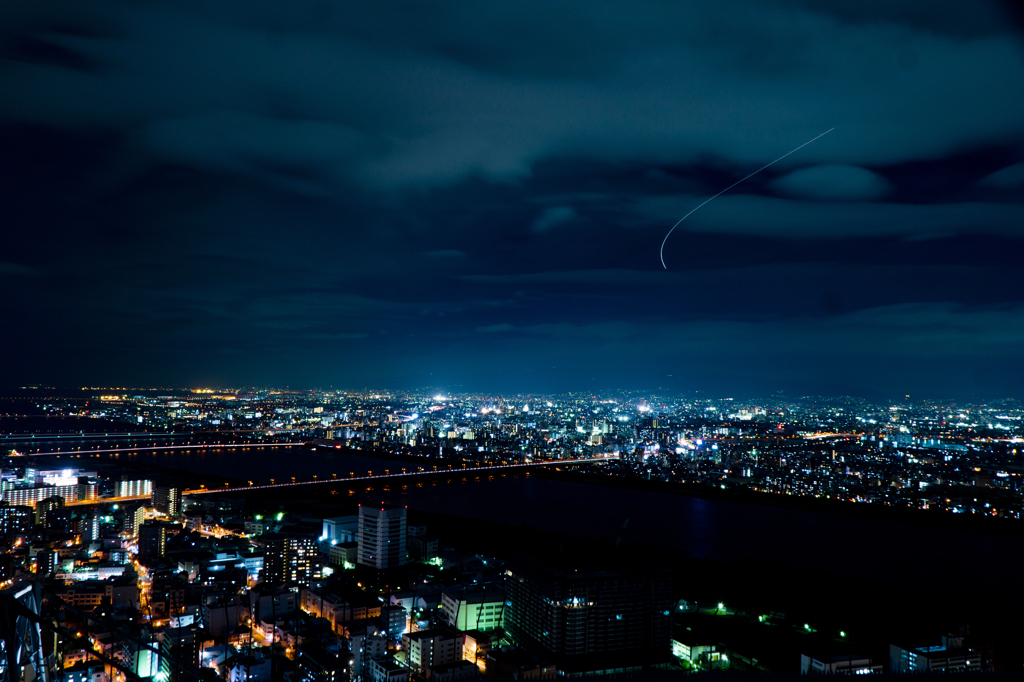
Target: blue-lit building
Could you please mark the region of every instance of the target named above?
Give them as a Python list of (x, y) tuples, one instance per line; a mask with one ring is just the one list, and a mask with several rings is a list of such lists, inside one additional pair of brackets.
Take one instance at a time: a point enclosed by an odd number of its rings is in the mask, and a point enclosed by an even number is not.
[(981, 658), (979, 654), (964, 646), (963, 639), (958, 636), (949, 635), (941, 637), (941, 643), (937, 645), (906, 647), (894, 644), (890, 645), (889, 673), (894, 674), (919, 673), (974, 672), (981, 670)]

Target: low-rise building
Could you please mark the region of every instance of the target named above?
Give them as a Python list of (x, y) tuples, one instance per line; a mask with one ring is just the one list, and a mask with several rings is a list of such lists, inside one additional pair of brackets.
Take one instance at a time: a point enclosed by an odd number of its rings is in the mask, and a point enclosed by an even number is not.
[(428, 667), (452, 663), (462, 659), (462, 651), (464, 643), (464, 637), (462, 633), (450, 628), (444, 627), (403, 634), (402, 639), (402, 648), (407, 652), (407, 661), (410, 668), (417, 672), (424, 672)]
[(937, 645), (912, 647), (890, 644), (889, 672), (893, 674), (954, 672), (968, 672), (980, 670), (980, 656), (964, 646), (962, 638), (958, 636), (949, 635), (941, 637), (941, 643)]
[(858, 655), (815, 656), (801, 654), (800, 674), (804, 675), (867, 674), (883, 674), (883, 664), (875, 664), (871, 658)]
[(469, 661), (462, 660), (449, 664), (445, 664), (431, 667), (427, 669), (426, 678), (432, 682), (461, 682), (465, 680), (472, 680), (478, 678), (480, 674), (479, 668)]
[(370, 662), (369, 669), (370, 678), (374, 682), (406, 682), (409, 678), (409, 669), (397, 663), (391, 658), (374, 659)]
[(504, 627), (505, 603), (505, 594), (496, 588), (481, 587), (462, 590), (445, 590), (441, 597), (441, 604), (445, 619), (449, 625), (460, 630), (480, 630), (487, 631)]

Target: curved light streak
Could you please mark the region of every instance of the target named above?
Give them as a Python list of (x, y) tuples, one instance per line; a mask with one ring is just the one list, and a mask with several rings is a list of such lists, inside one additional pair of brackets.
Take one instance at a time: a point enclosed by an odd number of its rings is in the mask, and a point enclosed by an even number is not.
[(663, 255), (664, 247), (668, 238), (672, 233), (686, 218), (711, 201), (741, 183), (765, 169), (778, 162), (834, 130), (836, 128), (833, 127), (771, 162), (753, 172), (722, 190), (718, 193), (706, 200), (690, 211), (674, 224), (665, 236), (661, 245), (660, 252), (660, 257), (663, 268), (667, 270)]

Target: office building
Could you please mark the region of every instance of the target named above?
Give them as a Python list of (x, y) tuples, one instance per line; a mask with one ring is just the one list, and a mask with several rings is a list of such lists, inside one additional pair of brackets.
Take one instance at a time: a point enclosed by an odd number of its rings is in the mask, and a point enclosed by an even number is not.
[(358, 563), (379, 569), (383, 569), (406, 564), (406, 508), (386, 505), (375, 506), (361, 505), (359, 509), (358, 542)]
[(358, 531), (358, 525), (359, 519), (358, 515), (353, 515), (349, 516), (337, 517), (324, 519), (321, 540), (329, 542), (333, 545), (351, 542), (355, 542)]
[(346, 569), (354, 568), (357, 561), (358, 551), (358, 542), (347, 542), (331, 546), (328, 553), (330, 565)]
[(922, 674), (976, 672), (981, 669), (981, 656), (964, 646), (962, 637), (949, 635), (941, 637), (941, 643), (937, 645), (910, 647), (890, 645), (889, 674)]

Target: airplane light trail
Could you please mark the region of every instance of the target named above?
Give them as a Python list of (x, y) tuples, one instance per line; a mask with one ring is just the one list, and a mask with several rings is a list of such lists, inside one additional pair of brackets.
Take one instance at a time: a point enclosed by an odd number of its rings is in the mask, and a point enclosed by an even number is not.
[(667, 270), (663, 254), (665, 244), (668, 238), (676, 228), (680, 224), (688, 217), (702, 207), (714, 199), (763, 170), (780, 161), (835, 129), (833, 127), (771, 162), (749, 174), (740, 180), (725, 188), (715, 195), (706, 200), (690, 211), (674, 224), (665, 236), (661, 245), (660, 252), (660, 257), (663, 268)]

